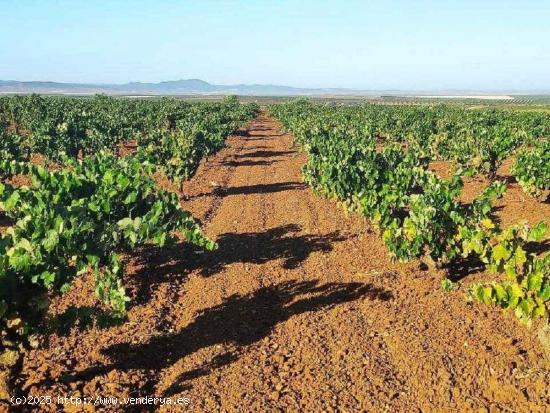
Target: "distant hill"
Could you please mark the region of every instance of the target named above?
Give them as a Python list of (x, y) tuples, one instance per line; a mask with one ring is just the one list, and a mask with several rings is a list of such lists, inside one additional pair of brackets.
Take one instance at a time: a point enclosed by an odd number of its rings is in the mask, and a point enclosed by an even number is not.
[(348, 89), (312, 89), (273, 85), (247, 85), (243, 84), (233, 85), (214, 85), (199, 79), (186, 79), (188, 80), (167, 81), (156, 83), (148, 83), (134, 82), (123, 84), (95, 84), (63, 83), (44, 81), (0, 81), (0, 93), (33, 93), (56, 94), (86, 94), (103, 93), (117, 95), (226, 95), (235, 94), (239, 95), (276, 96), (306, 95), (353, 94), (358, 92)]
[(150, 83), (134, 82), (122, 84), (97, 84), (67, 83), (44, 81), (6, 81), (0, 80), (0, 94), (20, 93), (25, 94), (31, 93), (77, 95), (86, 95), (98, 93), (103, 93), (111, 95), (128, 95), (132, 96), (147, 95), (238, 95), (250, 96), (316, 96), (329, 95), (405, 97), (471, 97), (484, 97), (489, 100), (496, 96), (501, 99), (512, 98), (506, 95), (549, 95), (550, 91), (489, 91), (455, 90), (420, 91), (408, 90), (360, 90), (340, 88), (301, 88), (277, 85), (251, 84), (220, 85), (212, 84), (199, 79), (186, 79), (188, 80), (165, 81), (158, 83)]

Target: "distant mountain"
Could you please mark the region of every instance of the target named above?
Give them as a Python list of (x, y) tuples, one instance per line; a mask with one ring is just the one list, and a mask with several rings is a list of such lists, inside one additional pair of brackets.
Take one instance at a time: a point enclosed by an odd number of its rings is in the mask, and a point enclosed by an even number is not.
[(222, 85), (211, 84), (199, 79), (186, 79), (188, 80), (165, 81), (158, 83), (150, 83), (134, 82), (122, 84), (99, 84), (65, 83), (45, 81), (0, 81), (0, 94), (20, 93), (25, 94), (32, 93), (51, 94), (84, 95), (103, 93), (111, 95), (159, 95), (231, 95), (264, 96), (319, 96), (326, 95), (371, 96), (428, 97), (463, 97), (508, 98), (512, 95), (550, 95), (550, 90), (530, 91), (483, 91), (461, 90), (361, 90), (339, 88), (301, 88), (277, 85), (248, 84)]
[(103, 93), (115, 95), (226, 95), (235, 94), (239, 95), (274, 96), (309, 95), (344, 94), (354, 94), (358, 92), (348, 89), (312, 89), (273, 85), (247, 85), (243, 84), (233, 85), (214, 85), (199, 79), (186, 79), (188, 80), (166, 81), (158, 83), (148, 83), (134, 82), (123, 84), (95, 84), (63, 83), (44, 81), (0, 81), (0, 93), (33, 93), (56, 94), (86, 94)]

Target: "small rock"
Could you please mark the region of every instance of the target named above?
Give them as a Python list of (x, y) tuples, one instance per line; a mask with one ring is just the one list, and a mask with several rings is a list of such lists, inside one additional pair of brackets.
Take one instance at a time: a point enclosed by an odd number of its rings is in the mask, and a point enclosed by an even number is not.
[(36, 349), (39, 347), (40, 343), (39, 339), (37, 335), (32, 335), (28, 337), (28, 343), (31, 348)]
[(20, 356), (19, 352), (15, 350), (8, 350), (10, 349), (6, 350), (0, 354), (0, 366), (7, 368), (14, 366), (18, 361)]
[(9, 376), (8, 371), (0, 371), (0, 400), (9, 400), (10, 396), (9, 380)]
[(14, 347), (15, 345), (16, 344), (12, 341), (4, 337), (2, 337), (1, 342), (0, 342), (2, 346), (7, 347)]
[(7, 320), (6, 324), (8, 328), (15, 329), (16, 329), (22, 326), (22, 322), (21, 318), (17, 317), (15, 317)]
[(277, 354), (273, 356), (274, 363), (275, 362), (281, 364), (283, 364), (285, 360), (284, 361), (284, 357), (280, 354)]

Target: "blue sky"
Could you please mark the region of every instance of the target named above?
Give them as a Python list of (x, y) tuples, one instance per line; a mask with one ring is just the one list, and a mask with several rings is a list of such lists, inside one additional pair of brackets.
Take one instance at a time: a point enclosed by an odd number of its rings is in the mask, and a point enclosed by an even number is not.
[(153, 81), (198, 78), (214, 83), (268, 83), (307, 87), (343, 87), (373, 89), (432, 89), (525, 90), (550, 89), (550, 0), (477, 1), (411, 0), (392, 1), (348, 0), (208, 1), (72, 0), (62, 1), (0, 0), (0, 79), (78, 82), (102, 82)]

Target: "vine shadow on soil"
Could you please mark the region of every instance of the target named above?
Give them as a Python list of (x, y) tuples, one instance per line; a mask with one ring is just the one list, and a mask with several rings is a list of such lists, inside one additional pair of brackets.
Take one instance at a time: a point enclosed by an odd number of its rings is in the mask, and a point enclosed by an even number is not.
[(318, 311), (363, 298), (375, 299), (385, 301), (393, 299), (391, 292), (368, 283), (333, 283), (319, 284), (318, 280), (298, 282), (294, 280), (264, 287), (246, 295), (234, 294), (228, 297), (223, 303), (200, 312), (191, 323), (178, 332), (154, 337), (145, 343), (135, 344), (125, 343), (113, 345), (101, 351), (112, 360), (111, 364), (91, 367), (77, 373), (64, 375), (60, 380), (66, 383), (91, 379), (99, 375), (103, 375), (113, 370), (127, 371), (138, 370), (145, 372), (147, 379), (139, 389), (139, 393), (154, 395), (161, 370), (169, 368), (183, 358), (201, 349), (217, 345), (224, 345), (225, 349), (202, 366), (180, 374), (164, 392), (164, 396), (170, 396), (188, 389), (186, 381), (209, 374), (216, 369), (236, 361), (245, 348), (269, 335), (276, 325), (302, 313)]
[(256, 160), (258, 161), (253, 160), (231, 161), (226, 161), (222, 162), (223, 165), (232, 167), (253, 166), (268, 166), (273, 164), (277, 162), (279, 162), (279, 160), (273, 159), (271, 160)]
[[(245, 140), (255, 140), (267, 138), (277, 137), (284, 136), (284, 133), (276, 132), (273, 128), (269, 127), (262, 127), (258, 126), (256, 127), (252, 127), (248, 130), (236, 131), (231, 135), (239, 137)], [(259, 134), (256, 132), (271, 132), (268, 134)]]
[(212, 196), (223, 198), (224, 197), (234, 195), (246, 195), (255, 194), (272, 193), (295, 190), (303, 190), (307, 189), (307, 185), (299, 182), (276, 182), (278, 183), (247, 185), (243, 186), (231, 187), (226, 188), (222, 187), (213, 188), (212, 192), (205, 192), (196, 194), (188, 197), (188, 199), (194, 199)]
[(127, 321), (126, 315), (120, 315), (113, 311), (101, 309), (94, 306), (71, 306), (63, 312), (55, 316), (47, 318), (44, 323), (46, 331), (55, 333), (61, 336), (67, 336), (72, 328), (77, 328), (80, 333), (93, 328), (104, 329), (120, 325)]
[(280, 156), (295, 155), (298, 153), (295, 151), (290, 151), (282, 150), (284, 151), (264, 150), (253, 151), (255, 152), (244, 153), (233, 155), (237, 158), (271, 158)]
[(325, 253), (331, 251), (335, 242), (341, 242), (348, 239), (339, 232), (334, 232), (322, 235), (298, 234), (301, 230), (301, 226), (294, 224), (289, 224), (269, 229), (263, 232), (237, 233), (225, 233), (218, 236), (217, 241), (220, 249), (204, 254), (201, 264), (201, 274), (207, 276), (221, 271), (225, 266), (236, 262), (260, 264), (276, 259), (283, 259), (282, 268), (287, 269), (297, 268), (301, 262), (305, 261), (311, 253), (320, 251)]
[(242, 186), (223, 188), (216, 188), (214, 191), (218, 196), (241, 195), (272, 193), (293, 190), (305, 190), (308, 185), (298, 182), (276, 182), (278, 183), (265, 184), (261, 184)]
[(10, 227), (14, 225), (15, 225), (16, 221), (6, 216), (5, 213), (0, 211), (0, 228), (1, 230), (5, 230)]
[(249, 131), (247, 130), (240, 129), (238, 130), (233, 131), (232, 135), (234, 136), (245, 137), (249, 137), (250, 135)]
[(198, 270), (202, 276), (210, 276), (219, 272), (229, 265), (237, 262), (255, 264), (262, 264), (273, 260), (282, 259), (282, 267), (286, 269), (296, 268), (314, 252), (328, 252), (332, 250), (334, 243), (344, 241), (348, 238), (339, 232), (334, 232), (322, 235), (298, 234), (301, 230), (300, 226), (292, 224), (272, 228), (263, 232), (235, 233), (224, 233), (217, 237), (218, 249), (213, 251), (203, 251), (185, 242), (161, 249), (153, 246), (136, 250), (137, 263), (141, 268), (137, 270), (131, 281), (135, 283), (133, 297), (131, 305), (143, 303), (150, 299), (152, 291), (156, 285), (168, 282), (173, 282), (175, 277), (183, 281), (186, 275), (192, 271)]

